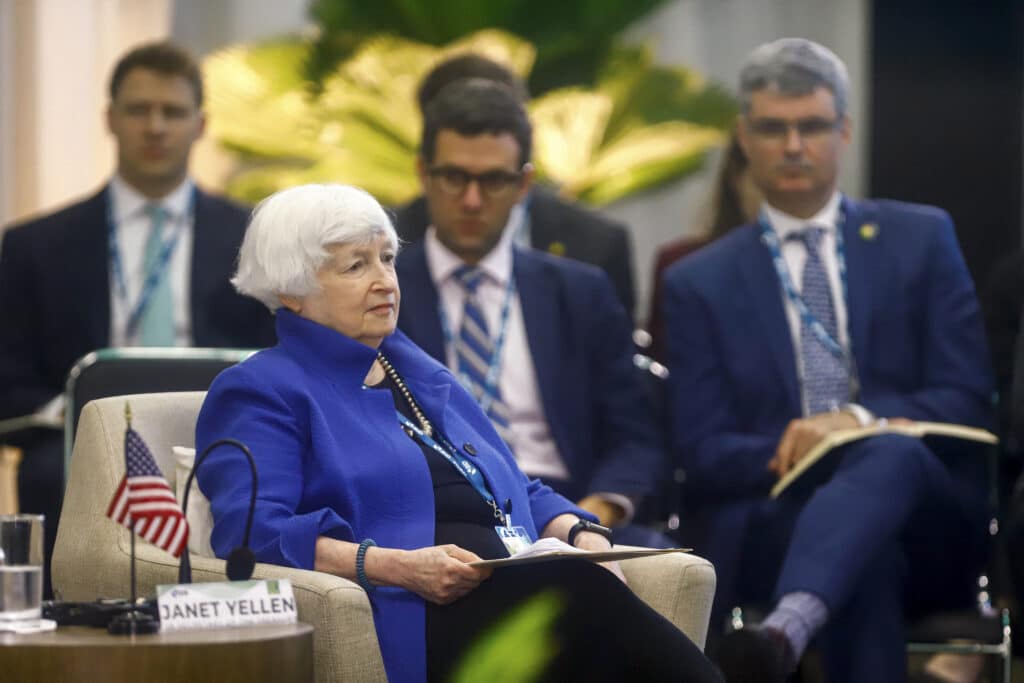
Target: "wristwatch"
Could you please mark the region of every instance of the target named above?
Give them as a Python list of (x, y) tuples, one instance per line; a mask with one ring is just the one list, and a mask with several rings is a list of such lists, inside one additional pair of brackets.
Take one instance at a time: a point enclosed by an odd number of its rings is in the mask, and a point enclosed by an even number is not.
[(588, 531), (600, 534), (606, 538), (612, 544), (612, 530), (609, 528), (585, 519), (581, 519), (568, 531), (567, 541), (569, 545), (574, 546), (574, 541), (578, 533), (582, 531)]

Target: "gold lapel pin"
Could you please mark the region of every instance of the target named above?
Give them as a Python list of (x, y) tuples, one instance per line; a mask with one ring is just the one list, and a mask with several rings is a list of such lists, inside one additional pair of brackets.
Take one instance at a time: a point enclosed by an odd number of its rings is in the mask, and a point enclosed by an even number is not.
[(878, 225), (874, 223), (865, 223), (860, 226), (859, 230), (859, 234), (862, 239), (866, 241), (874, 240), (877, 236), (879, 231)]
[(566, 249), (565, 244), (559, 241), (554, 242), (550, 243), (547, 250), (550, 254), (558, 256), (564, 256)]

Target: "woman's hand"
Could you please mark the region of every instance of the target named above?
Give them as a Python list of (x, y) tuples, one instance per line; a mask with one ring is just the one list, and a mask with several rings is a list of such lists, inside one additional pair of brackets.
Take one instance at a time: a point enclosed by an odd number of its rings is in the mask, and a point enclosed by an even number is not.
[(493, 569), (472, 567), (467, 563), (483, 559), (473, 553), (455, 545), (448, 545), (428, 547), (404, 552), (401, 561), (401, 569), (397, 584), (436, 604), (448, 604), (467, 594), (492, 574)]
[[(574, 545), (580, 549), (592, 551), (602, 551), (611, 549), (611, 544), (603, 535), (589, 531), (581, 531), (574, 537)], [(625, 584), (629, 585), (617, 561), (600, 563), (600, 565), (618, 577)]]

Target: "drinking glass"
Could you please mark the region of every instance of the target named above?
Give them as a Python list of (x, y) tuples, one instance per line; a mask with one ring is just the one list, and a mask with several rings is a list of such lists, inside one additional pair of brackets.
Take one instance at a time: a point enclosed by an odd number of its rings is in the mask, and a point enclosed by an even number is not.
[(43, 557), (43, 515), (16, 514), (12, 515), (0, 515), (0, 623), (27, 620), (38, 620), (41, 615)]

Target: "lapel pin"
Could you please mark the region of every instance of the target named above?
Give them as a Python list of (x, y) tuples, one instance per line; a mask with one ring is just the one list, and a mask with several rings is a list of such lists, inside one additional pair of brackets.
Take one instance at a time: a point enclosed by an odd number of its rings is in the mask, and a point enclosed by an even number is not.
[(557, 256), (564, 256), (566, 249), (564, 242), (556, 241), (549, 244), (547, 250), (551, 254)]
[(866, 241), (872, 241), (877, 237), (879, 230), (878, 225), (874, 223), (865, 223), (860, 226), (859, 230), (859, 234), (862, 239)]

